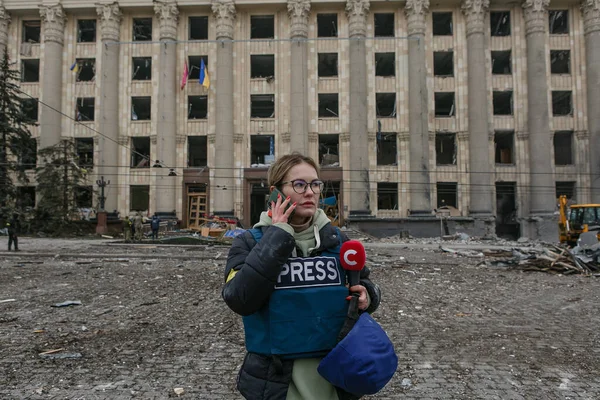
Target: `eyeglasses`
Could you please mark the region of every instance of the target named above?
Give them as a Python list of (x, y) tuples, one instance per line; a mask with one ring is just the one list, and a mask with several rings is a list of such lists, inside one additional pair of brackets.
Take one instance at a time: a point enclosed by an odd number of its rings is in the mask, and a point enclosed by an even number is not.
[(320, 194), (324, 187), (324, 182), (319, 180), (315, 180), (309, 183), (303, 180), (299, 179), (297, 180), (282, 182), (281, 185), (287, 184), (291, 184), (294, 191), (299, 194), (304, 194), (309, 185), (314, 194)]

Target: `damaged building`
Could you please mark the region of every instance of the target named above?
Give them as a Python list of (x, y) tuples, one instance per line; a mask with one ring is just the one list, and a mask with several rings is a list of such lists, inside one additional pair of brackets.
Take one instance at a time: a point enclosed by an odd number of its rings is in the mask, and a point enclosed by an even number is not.
[[(439, 235), (439, 210), (451, 209), (448, 227), (478, 235), (556, 239), (557, 196), (564, 194), (576, 203), (600, 202), (600, 164), (593, 155), (600, 153), (600, 89), (594, 77), (600, 75), (600, 41), (593, 41), (600, 12), (593, 2), (439, 1), (412, 0), (393, 2), (358, 0), (313, 2), (306, 0), (268, 2), (218, 0), (198, 2), (168, 0), (140, 2), (84, 0), (57, 4), (39, 1), (0, 0), (0, 51), (7, 47), (11, 61), (19, 68), (24, 111), (32, 123), (33, 142), (29, 154), (18, 156), (25, 170), (36, 167), (35, 151), (57, 143), (64, 136), (76, 140), (79, 164), (89, 169), (89, 186), (101, 176), (112, 182), (106, 189), (106, 208), (126, 215), (133, 211), (171, 213), (187, 225), (192, 207), (201, 214), (237, 218), (248, 227), (265, 207), (267, 166), (279, 156), (296, 150), (312, 156), (322, 167), (328, 211), (337, 222), (354, 224), (378, 236), (408, 231), (414, 236)], [(29, 205), (36, 203), (33, 186), (19, 188)], [(97, 199), (80, 197), (77, 203), (97, 206)], [(69, 116), (61, 119), (52, 108)]]

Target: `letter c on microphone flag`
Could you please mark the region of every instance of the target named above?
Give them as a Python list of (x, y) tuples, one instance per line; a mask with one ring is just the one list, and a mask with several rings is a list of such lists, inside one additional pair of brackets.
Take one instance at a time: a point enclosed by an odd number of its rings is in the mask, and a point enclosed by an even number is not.
[(347, 250), (343, 255), (344, 260), (347, 265), (355, 266), (357, 263), (358, 262), (350, 260), (350, 256), (354, 256), (352, 258), (357, 254), (356, 250), (349, 249), (351, 250)]
[(340, 250), (340, 259), (342, 266), (345, 270), (356, 271), (362, 270), (366, 262), (366, 253), (364, 247), (361, 242), (354, 240), (350, 240), (343, 243)]

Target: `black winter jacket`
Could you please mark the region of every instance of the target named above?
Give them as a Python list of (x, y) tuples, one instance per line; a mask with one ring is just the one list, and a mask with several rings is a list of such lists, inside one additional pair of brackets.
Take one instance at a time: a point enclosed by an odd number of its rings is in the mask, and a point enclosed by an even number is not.
[[(295, 247), (295, 241), (292, 235), (282, 229), (272, 226), (262, 227), (263, 236), (258, 244), (250, 233), (246, 232), (235, 239), (230, 250), (225, 270), (225, 282), (232, 269), (237, 271), (235, 278), (226, 283), (222, 291), (222, 296), (229, 307), (238, 314), (245, 316), (255, 313), (267, 303), (271, 294), (275, 289), (275, 285), (282, 266), (287, 261)], [(245, 398), (253, 400), (285, 400), (292, 375), (293, 360), (281, 360), (276, 357), (269, 357), (253, 353), (247, 353), (237, 379), (237, 388)], [(312, 252), (311, 256), (318, 255), (325, 250), (336, 247), (339, 243), (338, 230), (329, 223), (320, 230), (320, 247)], [(369, 307), (366, 311), (370, 313), (376, 310), (380, 301), (380, 288), (369, 280), (370, 272), (366, 266), (361, 272), (360, 284), (366, 288), (371, 301)], [(357, 398), (337, 388), (339, 400), (351, 400)], [(342, 232), (342, 241), (348, 241), (347, 237)]]

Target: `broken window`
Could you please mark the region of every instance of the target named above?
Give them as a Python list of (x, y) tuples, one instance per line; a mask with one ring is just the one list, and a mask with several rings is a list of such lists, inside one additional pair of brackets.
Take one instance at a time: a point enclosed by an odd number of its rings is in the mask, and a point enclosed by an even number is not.
[(319, 146), (319, 157), (320, 165), (325, 166), (339, 166), (339, 135), (335, 134), (318, 134)]
[(78, 26), (77, 37), (77, 42), (82, 43), (91, 43), (96, 42), (96, 19), (83, 19), (77, 21)]
[(567, 10), (549, 10), (549, 34), (569, 34), (568, 12)]
[(141, 97), (132, 97), (132, 104), (131, 117), (132, 121), (142, 121), (151, 119), (151, 96), (143, 96)]
[(21, 100), (22, 110), (28, 120), (28, 123), (34, 123), (38, 121), (39, 110), (39, 106), (38, 99), (34, 98), (25, 98)]
[(19, 186), (15, 189), (17, 189), (17, 196), (16, 200), (17, 204), (16, 204), (18, 209), (23, 210), (29, 208), (35, 208), (35, 203), (36, 197), (35, 186)]
[(434, 51), (434, 76), (453, 76), (453, 51)]
[(149, 209), (150, 191), (149, 185), (130, 185), (130, 211), (145, 211)]
[(554, 151), (555, 165), (560, 166), (569, 165), (573, 164), (573, 131), (558, 131), (554, 133), (553, 141)]
[(511, 30), (510, 11), (491, 11), (490, 14), (490, 22), (491, 36), (508, 36), (511, 34)]
[(319, 108), (318, 114), (319, 118), (338, 118), (339, 114), (339, 108), (338, 93), (328, 93), (324, 94), (320, 93), (322, 94), (318, 94)]
[(449, 36), (453, 35), (453, 31), (452, 12), (432, 12), (433, 34), (435, 36)]
[(274, 15), (251, 15), (251, 30), (250, 35), (251, 39), (265, 39), (274, 38)]
[(445, 206), (451, 206), (458, 209), (457, 194), (457, 182), (439, 182), (436, 184), (437, 190), (437, 207), (439, 208)]
[(208, 65), (208, 55), (200, 55), (198, 56), (188, 56), (188, 74), (189, 72), (188, 78), (190, 81), (195, 80), (199, 80), (200, 76), (201, 62), (203, 59), (206, 69)]
[(188, 119), (192, 120), (195, 119), (207, 119), (207, 109), (208, 111), (207, 102), (207, 96), (206, 95), (202, 96), (188, 96)]
[(21, 64), (21, 82), (39, 82), (39, 70), (40, 64), (39, 59), (22, 59)]
[(337, 27), (338, 23), (337, 18), (337, 14), (317, 14), (317, 23), (318, 37), (338, 37), (338, 31)]
[(568, 200), (573, 198), (575, 194), (576, 182), (572, 181), (557, 181), (555, 184), (555, 188), (556, 198), (560, 198), (560, 196), (566, 196)]
[(377, 206), (379, 210), (398, 210), (398, 183), (382, 182), (377, 182)]
[(495, 154), (495, 164), (513, 164), (514, 162), (513, 156), (514, 152), (514, 131), (496, 131), (494, 136)]
[(74, 192), (74, 203), (77, 208), (92, 208), (93, 204), (93, 186), (76, 186)]
[(95, 115), (95, 98), (76, 98), (76, 120), (84, 122), (89, 121), (94, 121)]
[(152, 41), (152, 18), (133, 18), (133, 41)]
[(550, 56), (551, 74), (570, 74), (570, 50), (550, 50)]
[(251, 95), (251, 118), (275, 118), (275, 105), (274, 101), (275, 95), (273, 94), (268, 94), (266, 95)]
[(338, 53), (318, 53), (318, 77), (338, 77)]
[(552, 91), (552, 108), (554, 116), (567, 116), (572, 115), (572, 91)]
[(512, 68), (511, 49), (506, 51), (491, 51), (492, 70), (492, 74), (502, 75), (507, 74), (512, 74)]
[(189, 17), (189, 40), (208, 40), (208, 16), (198, 16), (196, 17)]
[(34, 138), (29, 138), (25, 140), (24, 146), (20, 149), (22, 150), (17, 155), (17, 161), (19, 165), (19, 169), (22, 171), (31, 169), (35, 169), (37, 165), (37, 140)]
[(31, 21), (23, 21), (23, 25), (22, 42), (25, 43), (40, 43), (41, 25), (41, 21), (37, 20)]
[(436, 165), (456, 165), (456, 137), (455, 133), (438, 132), (435, 137)]
[(93, 162), (94, 156), (94, 143), (93, 138), (75, 138), (75, 147), (77, 155), (77, 166), (88, 169), (92, 169), (94, 164)]
[(207, 161), (208, 149), (207, 136), (188, 136), (188, 167), (203, 167), (208, 165)]
[(374, 27), (375, 25), (374, 34), (375, 37), (395, 37), (395, 18), (394, 13), (375, 13), (374, 16)]
[(150, 137), (131, 137), (131, 168), (150, 168)]
[(132, 80), (152, 80), (152, 57), (132, 57)]
[(251, 78), (267, 78), (268, 82), (274, 79), (275, 71), (275, 65), (274, 54), (268, 55), (251, 55)]
[(376, 117), (388, 118), (386, 117), (392, 118), (396, 117), (396, 93), (376, 93)]
[(397, 165), (397, 133), (382, 132), (378, 132), (376, 137), (377, 151), (377, 165)]
[(75, 60), (77, 64), (76, 81), (79, 82), (86, 82), (93, 81), (95, 78), (96, 69), (95, 71), (95, 58), (79, 58)]
[(381, 76), (386, 77), (395, 76), (395, 53), (391, 52), (389, 53), (375, 53), (375, 76)]
[(274, 135), (251, 135), (250, 148), (251, 146), (251, 164), (268, 164), (272, 162), (274, 158)]
[(513, 91), (493, 91), (493, 115), (513, 115)]
[(455, 116), (454, 92), (434, 92), (435, 113), (435, 117), (439, 118), (450, 117)]

